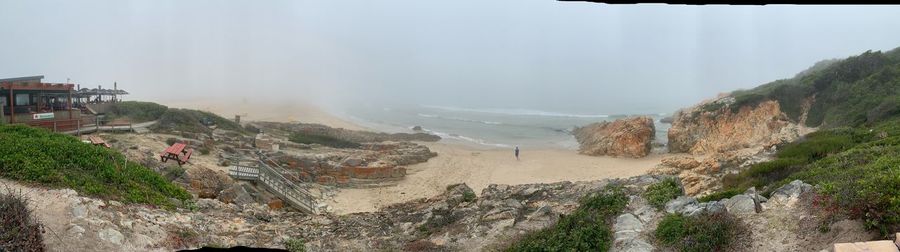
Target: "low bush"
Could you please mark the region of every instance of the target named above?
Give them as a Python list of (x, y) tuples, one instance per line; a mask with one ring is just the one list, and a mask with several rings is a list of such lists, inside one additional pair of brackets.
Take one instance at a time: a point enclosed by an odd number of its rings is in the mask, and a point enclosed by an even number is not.
[(900, 177), (896, 176), (900, 173), (900, 137), (896, 136), (863, 145), (821, 160), (811, 165), (808, 169), (793, 175), (790, 179), (800, 179), (812, 184), (819, 185), (820, 192), (832, 198), (833, 206), (852, 218), (858, 218), (865, 221), (867, 227), (878, 230), (885, 236), (900, 228)]
[(610, 226), (613, 220), (627, 205), (628, 198), (619, 186), (607, 186), (603, 191), (583, 198), (579, 207), (569, 215), (562, 216), (555, 226), (527, 234), (508, 247), (504, 251), (607, 251), (612, 243), (613, 236)]
[(171, 183), (156, 172), (126, 158), (114, 150), (83, 143), (78, 139), (68, 135), (53, 133), (46, 130), (19, 125), (0, 125), (0, 150), (0, 177), (21, 181), (41, 184), (50, 187), (71, 188), (84, 195), (110, 199), (128, 203), (144, 203), (168, 207), (175, 207), (169, 199), (187, 200), (192, 196), (183, 189)]
[(126, 118), (130, 120), (134, 123), (153, 121), (159, 119), (168, 109), (167, 107), (162, 105), (150, 102), (126, 101), (111, 104), (108, 112), (106, 113), (107, 119), (114, 120), (112, 119)]
[[(723, 177), (723, 191), (742, 192), (751, 187), (757, 187), (766, 193), (786, 183), (785, 179), (796, 173), (806, 169), (808, 165), (828, 156), (846, 150), (864, 142), (874, 139), (874, 134), (864, 129), (841, 128), (827, 130), (811, 133), (803, 139), (782, 146), (776, 154), (776, 158), (770, 161), (754, 164), (749, 168), (737, 174), (729, 174)], [(727, 193), (720, 192), (713, 195), (726, 195)]]
[(164, 177), (168, 180), (171, 181), (177, 179), (183, 175), (186, 171), (183, 167), (177, 166), (167, 166), (163, 172)]
[[(739, 174), (726, 175), (723, 179), (724, 190), (707, 197), (714, 198), (724, 197), (732, 193), (741, 192), (752, 185), (761, 188), (765, 195), (790, 181), (798, 179), (817, 186), (823, 202), (820, 207), (827, 208), (837, 216), (844, 216), (864, 220), (868, 228), (879, 230), (885, 236), (894, 230), (900, 229), (900, 203), (897, 199), (900, 195), (900, 177), (896, 176), (900, 171), (900, 120), (896, 119), (880, 123), (870, 128), (864, 127), (827, 129), (809, 135), (804, 139), (782, 147), (774, 160), (754, 165)], [(827, 221), (836, 221), (830, 217)]]
[(165, 113), (161, 115), (157, 123), (152, 129), (158, 132), (169, 132), (176, 131), (205, 134), (209, 134), (213, 131), (210, 127), (214, 126), (220, 129), (236, 131), (242, 133), (247, 133), (241, 125), (233, 121), (209, 112), (196, 110), (184, 109), (176, 109), (168, 109)]
[(700, 202), (705, 202), (718, 201), (726, 198), (730, 198), (737, 195), (741, 194), (743, 192), (742, 190), (732, 189), (727, 189), (729, 190), (724, 190), (720, 191), (698, 198), (699, 203)]
[(283, 246), (284, 244), (285, 249), (291, 252), (302, 252), (306, 251), (305, 241), (303, 239), (297, 238), (290, 238), (286, 240), (285, 240)]
[(674, 178), (667, 178), (659, 182), (649, 186), (643, 194), (643, 196), (650, 204), (658, 209), (662, 209), (668, 201), (672, 200), (679, 196), (683, 195), (683, 191), (681, 185), (680, 187), (679, 181)]
[(314, 134), (306, 133), (291, 133), (288, 140), (296, 143), (307, 144), (319, 144), (325, 146), (336, 148), (359, 148), (361, 144), (332, 137), (330, 136)]
[(42, 226), (32, 214), (28, 206), (28, 199), (20, 192), (7, 189), (5, 193), (0, 193), (0, 228), (0, 251), (44, 251), (43, 240), (42, 234), (43, 230)]
[(670, 214), (665, 216), (658, 225), (655, 234), (657, 241), (665, 247), (679, 251), (726, 251), (728, 247), (734, 239), (741, 231), (740, 222), (733, 217), (727, 214), (722, 213), (720, 214), (703, 214), (689, 217), (676, 214)]
[(467, 202), (471, 202), (475, 201), (476, 197), (475, 193), (471, 191), (465, 191), (463, 194), (463, 201)]

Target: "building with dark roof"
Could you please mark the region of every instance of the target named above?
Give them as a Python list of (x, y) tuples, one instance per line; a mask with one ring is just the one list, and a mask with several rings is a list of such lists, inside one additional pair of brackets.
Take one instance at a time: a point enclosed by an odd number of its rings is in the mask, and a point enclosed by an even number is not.
[(81, 124), (82, 115), (80, 110), (73, 107), (74, 84), (50, 83), (42, 83), (43, 76), (28, 76), (23, 77), (0, 79), (0, 108), (2, 112), (0, 116), (0, 123), (19, 123), (51, 129), (55, 131), (68, 131), (78, 129)]

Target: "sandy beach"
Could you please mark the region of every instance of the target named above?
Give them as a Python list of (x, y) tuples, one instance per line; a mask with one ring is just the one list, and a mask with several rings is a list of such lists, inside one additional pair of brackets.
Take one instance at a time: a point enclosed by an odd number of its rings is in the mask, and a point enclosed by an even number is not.
[(429, 197), (442, 193), (448, 184), (465, 183), (478, 193), (490, 184), (516, 184), (545, 183), (565, 181), (586, 181), (607, 178), (629, 177), (643, 174), (658, 163), (664, 157), (672, 154), (656, 154), (640, 159), (584, 156), (570, 150), (547, 149), (543, 150), (522, 150), (519, 162), (515, 159), (512, 150), (481, 150), (458, 144), (434, 143), (424, 143), (439, 155), (425, 163), (410, 166), (406, 177), (395, 186), (364, 189), (342, 189), (330, 204), (334, 213), (341, 214), (374, 211), (381, 207), (418, 198)]
[[(360, 189), (341, 189), (329, 203), (334, 213), (341, 214), (374, 211), (381, 207), (414, 199), (431, 197), (443, 192), (448, 184), (465, 183), (478, 192), (491, 184), (516, 184), (545, 183), (565, 181), (584, 181), (641, 175), (658, 164), (660, 160), (670, 154), (655, 154), (639, 159), (588, 156), (577, 154), (576, 150), (558, 149), (522, 149), (520, 160), (516, 160), (511, 149), (501, 149), (443, 140), (437, 143), (422, 143), (439, 155), (427, 162), (408, 167), (408, 175), (394, 186)], [(173, 107), (207, 110), (229, 118), (236, 114), (242, 115), (242, 120), (317, 123), (335, 127), (359, 130), (372, 130), (347, 120), (336, 117), (312, 105), (301, 103), (256, 102), (252, 103), (227, 103), (212, 101), (194, 101), (187, 102), (170, 102), (162, 104)], [(276, 106), (279, 110), (271, 110)]]

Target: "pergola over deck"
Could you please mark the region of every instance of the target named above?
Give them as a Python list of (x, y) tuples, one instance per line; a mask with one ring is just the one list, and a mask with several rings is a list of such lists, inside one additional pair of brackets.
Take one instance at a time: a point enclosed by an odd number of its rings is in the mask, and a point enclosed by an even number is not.
[(0, 122), (19, 123), (24, 123), (35, 126), (44, 126), (51, 125), (56, 130), (61, 123), (65, 129), (79, 124), (73, 121), (80, 119), (80, 111), (72, 109), (72, 99), (75, 84), (47, 83), (42, 83), (43, 76), (30, 76), (16, 78), (0, 79), (0, 107), (3, 107), (0, 117), (4, 117)]
[(79, 107), (85, 104), (92, 104), (110, 102), (116, 102), (120, 101), (122, 96), (128, 95), (129, 93), (123, 90), (117, 89), (103, 89), (102, 87), (94, 88), (93, 89), (83, 88), (75, 91), (74, 96), (74, 103)]

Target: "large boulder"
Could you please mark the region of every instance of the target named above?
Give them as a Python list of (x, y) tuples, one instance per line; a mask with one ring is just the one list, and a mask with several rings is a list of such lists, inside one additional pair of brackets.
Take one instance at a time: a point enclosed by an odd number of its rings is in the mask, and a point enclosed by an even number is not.
[(794, 181), (777, 189), (772, 193), (770, 198), (767, 203), (772, 206), (777, 205), (789, 206), (793, 206), (797, 203), (800, 198), (802, 194), (813, 191), (813, 186), (805, 183), (799, 180), (794, 180)]
[(232, 203), (238, 205), (243, 205), (257, 202), (256, 201), (255, 198), (251, 195), (244, 186), (238, 183), (234, 183), (228, 188), (224, 190), (218, 195), (217, 199), (224, 203)]
[(610, 155), (609, 156), (638, 158), (646, 156), (651, 152), (651, 142), (655, 136), (655, 131), (653, 120), (648, 117), (634, 117), (608, 122), (595, 123), (582, 127), (576, 128), (573, 132), (573, 134), (580, 145), (579, 153), (594, 156)]
[(752, 214), (757, 212), (756, 203), (751, 195), (741, 194), (742, 195), (737, 195), (725, 201), (725, 207), (729, 213), (740, 214)]
[(693, 107), (676, 112), (673, 119), (672, 125), (668, 132), (668, 144), (670, 152), (675, 153), (710, 154), (747, 148), (760, 147), (767, 148), (782, 143), (792, 141), (800, 137), (800, 128), (783, 113), (777, 101), (766, 101), (754, 106), (745, 106), (733, 108), (735, 102), (733, 97), (727, 96), (711, 101), (705, 102)]
[(214, 170), (201, 166), (196, 166), (186, 171), (185, 176), (179, 177), (179, 182), (187, 185), (188, 190), (197, 194), (199, 198), (217, 198), (221, 191), (231, 186), (235, 182), (230, 177), (223, 172)]

